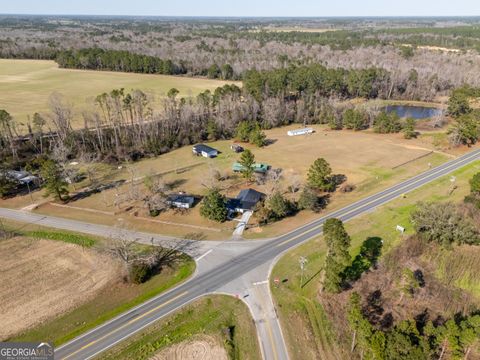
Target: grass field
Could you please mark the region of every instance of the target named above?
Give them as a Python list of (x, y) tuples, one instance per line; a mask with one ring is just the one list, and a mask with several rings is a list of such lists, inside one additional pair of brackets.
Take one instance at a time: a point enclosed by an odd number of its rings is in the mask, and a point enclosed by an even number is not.
[[(1, 307), (7, 307), (9, 311), (1, 311), (9, 316), (3, 319), (4, 326), (0, 332), (0, 338), (8, 338), (13, 341), (35, 341), (45, 339), (52, 342), (57, 346), (94, 327), (184, 281), (194, 272), (195, 262), (187, 256), (183, 256), (170, 267), (163, 268), (161, 272), (142, 284), (138, 285), (126, 284), (122, 278), (121, 264), (94, 249), (71, 244), (78, 241), (99, 244), (103, 240), (69, 232), (62, 232), (32, 224), (27, 225), (10, 221), (2, 221), (2, 226), (24, 236), (0, 241), (0, 270), (3, 276), (0, 286)], [(42, 286), (42, 291), (38, 292), (38, 286)]]
[[(274, 169), (282, 169), (281, 189), (285, 191), (293, 178), (297, 177), (301, 183), (305, 181), (308, 169), (316, 158), (323, 157), (331, 164), (333, 173), (347, 175), (347, 183), (355, 185), (356, 189), (350, 193), (333, 193), (329, 206), (323, 212), (331, 211), (423, 171), (447, 161), (451, 155), (441, 152), (432, 152), (435, 148), (432, 136), (413, 140), (404, 140), (401, 134), (383, 135), (370, 132), (330, 131), (322, 126), (315, 125), (316, 133), (310, 136), (288, 137), (287, 131), (296, 125), (266, 131), (267, 137), (274, 143), (263, 148), (245, 144), (255, 155), (257, 161), (269, 163)], [(42, 213), (113, 225), (119, 216), (131, 224), (134, 228), (182, 237), (192, 233), (201, 233), (203, 237), (210, 239), (225, 239), (231, 235), (236, 222), (215, 223), (200, 217), (198, 205), (185, 214), (168, 211), (150, 219), (140, 202), (115, 205), (115, 198), (132, 190), (131, 184), (124, 184), (68, 203), (69, 210), (46, 203), (37, 210)], [(182, 191), (196, 195), (203, 195), (207, 188), (202, 184), (215, 168), (227, 179), (219, 183), (227, 196), (236, 196), (242, 188), (253, 187), (268, 194), (268, 185), (249, 184), (238, 175), (232, 174), (231, 165), (240, 157), (228, 148), (233, 141), (219, 141), (209, 144), (222, 152), (216, 159), (208, 159), (193, 156), (189, 145), (158, 157), (124, 165), (122, 169), (106, 166), (97, 171), (102, 183), (106, 184), (120, 180), (129, 181), (133, 176), (142, 188), (141, 177), (151, 174), (161, 174), (163, 181), (172, 186), (172, 191)], [(248, 229), (244, 234), (246, 238), (269, 237), (284, 233), (318, 217), (318, 213), (304, 211), (298, 215), (264, 227)], [(12, 199), (0, 201), (4, 207), (21, 208), (30, 204), (30, 196), (20, 196)], [(33, 193), (33, 202), (42, 202), (41, 191)], [(88, 185), (84, 182), (76, 187)], [(286, 195), (294, 197), (299, 193)]]
[[(321, 236), (285, 254), (272, 270), (272, 278), (289, 279), (278, 288), (272, 287), (273, 293), (286, 338), (292, 357), (296, 359), (337, 359), (341, 358), (335, 345), (335, 338), (322, 308), (316, 299), (320, 288), (320, 273), (324, 263), (326, 247)], [(451, 187), (450, 176), (446, 176), (407, 195), (379, 208), (372, 213), (361, 216), (345, 224), (352, 239), (352, 258), (358, 253), (361, 243), (368, 237), (380, 237), (383, 241), (382, 255), (386, 253), (402, 240), (402, 236), (395, 229), (397, 224), (404, 226), (406, 230), (405, 237), (412, 233), (412, 227), (409, 220), (410, 214), (418, 201), (447, 201), (460, 202), (469, 191), (468, 181), (474, 174), (480, 171), (480, 162), (476, 162), (455, 172), (457, 189), (449, 196)], [(446, 259), (439, 263), (437, 276), (443, 281), (449, 281), (459, 287), (478, 295), (480, 287), (480, 281), (475, 274), (468, 272), (459, 274), (452, 266), (460, 261), (475, 262), (473, 254), (463, 254), (462, 258), (456, 258), (456, 262), (450, 261), (447, 266)], [(300, 285), (300, 274), (298, 262), (299, 256), (305, 256), (308, 261), (304, 276), (303, 289)], [(451, 273), (462, 277), (451, 279)], [(438, 261), (438, 254), (432, 254)]]
[(257, 340), (256, 331), (247, 306), (239, 300), (232, 297), (221, 295), (213, 295), (196, 301), (190, 305), (163, 319), (136, 335), (120, 344), (99, 357), (99, 359), (124, 359), (135, 360), (158, 359), (223, 359), (223, 357), (210, 356), (199, 351), (194, 357), (192, 349), (188, 349), (188, 343), (180, 354), (176, 351), (176, 356), (155, 358), (155, 354), (169, 347), (173, 347), (182, 342), (190, 342), (207, 337), (213, 338), (218, 345), (225, 349), (229, 359), (239, 359), (252, 360), (261, 358), (259, 345)]
[[(79, 114), (85, 107), (87, 102), (91, 101), (94, 97), (104, 92), (109, 92), (113, 89), (123, 88), (127, 91), (134, 89), (139, 89), (151, 95), (156, 99), (155, 104), (159, 105), (158, 99), (164, 96), (172, 88), (177, 88), (180, 92), (179, 96), (195, 96), (200, 92), (208, 89), (212, 90), (228, 82), (199, 78), (172, 76), (127, 73), (64, 69), (60, 69), (55, 62), (42, 60), (14, 60), (0, 59), (0, 109), (4, 109), (10, 113), (19, 124), (26, 123), (28, 116), (36, 112), (43, 112), (48, 110), (48, 98), (54, 91), (64, 95), (66, 99), (74, 105), (76, 125), (83, 124)], [(20, 130), (25, 129), (20, 124)]]

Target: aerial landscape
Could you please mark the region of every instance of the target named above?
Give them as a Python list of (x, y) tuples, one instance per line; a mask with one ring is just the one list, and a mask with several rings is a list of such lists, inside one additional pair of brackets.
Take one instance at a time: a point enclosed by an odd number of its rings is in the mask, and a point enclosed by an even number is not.
[(470, 0), (388, 3), (377, 0), (364, 3), (347, 0), (337, 3), (272, 1), (162, 3), (151, 0), (69, 2), (21, 0), (0, 7), (0, 360), (51, 359), (225, 360), (230, 359), (415, 360), (480, 359), (480, 5)]

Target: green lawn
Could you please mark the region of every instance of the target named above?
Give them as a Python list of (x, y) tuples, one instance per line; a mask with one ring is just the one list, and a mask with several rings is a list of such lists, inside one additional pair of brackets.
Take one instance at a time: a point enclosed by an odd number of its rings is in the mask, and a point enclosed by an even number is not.
[(256, 331), (247, 306), (239, 300), (232, 297), (221, 295), (213, 295), (198, 300), (179, 311), (157, 322), (140, 333), (122, 343), (100, 356), (100, 359), (126, 359), (131, 360), (150, 359), (157, 352), (171, 345), (203, 335), (211, 336), (216, 339), (218, 343), (224, 346), (230, 359), (261, 359), (259, 345), (257, 341)]
[[(200, 78), (158, 75), (64, 69), (60, 69), (55, 62), (43, 60), (20, 60), (0, 59), (0, 95), (1, 101), (0, 108), (7, 110), (19, 123), (25, 123), (28, 116), (36, 112), (42, 112), (48, 110), (48, 98), (52, 92), (59, 92), (74, 105), (76, 115), (75, 120), (77, 125), (82, 125), (81, 110), (86, 107), (86, 102), (91, 101), (96, 96), (104, 92), (109, 92), (113, 89), (123, 88), (127, 91), (134, 89), (139, 89), (151, 95), (156, 99), (155, 105), (160, 107), (159, 99), (164, 96), (172, 88), (177, 88), (180, 92), (179, 96), (194, 96), (203, 91), (208, 89), (212, 90), (229, 82)], [(19, 129), (26, 129), (21, 125)]]
[[(324, 263), (326, 247), (321, 236), (306, 243), (283, 256), (273, 269), (271, 277), (289, 280), (284, 282), (277, 288), (272, 288), (273, 295), (277, 304), (287, 342), (294, 359), (314, 359), (320, 357), (327, 359), (337, 359), (335, 342), (329, 325), (322, 308), (316, 300), (320, 286), (320, 272)], [(406, 230), (405, 237), (412, 233), (412, 227), (409, 220), (410, 214), (418, 201), (447, 201), (460, 202), (469, 191), (468, 180), (476, 173), (480, 171), (480, 162), (476, 162), (455, 172), (457, 189), (449, 195), (451, 189), (450, 174), (408, 194), (406, 198), (399, 198), (371, 213), (363, 215), (345, 224), (352, 240), (352, 257), (357, 254), (362, 243), (367, 237), (380, 237), (383, 241), (382, 255), (386, 253), (402, 240), (402, 236), (395, 229), (397, 224), (404, 226)], [(299, 256), (305, 256), (308, 260), (304, 276), (303, 289), (300, 285), (301, 276), (299, 268)], [(468, 290), (478, 291), (480, 284), (469, 281), (460, 281), (456, 284)], [(449, 273), (444, 271), (439, 271), (439, 275)], [(468, 279), (473, 278), (467, 274)]]

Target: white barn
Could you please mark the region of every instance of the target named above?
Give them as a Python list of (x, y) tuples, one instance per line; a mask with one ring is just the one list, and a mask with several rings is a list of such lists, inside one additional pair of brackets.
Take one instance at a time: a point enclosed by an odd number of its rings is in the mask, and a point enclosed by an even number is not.
[(198, 156), (202, 156), (208, 158), (212, 158), (217, 156), (219, 151), (215, 149), (203, 144), (198, 144), (193, 146), (193, 153)]
[(302, 135), (311, 134), (315, 131), (314, 130), (313, 128), (304, 128), (300, 129), (290, 130), (287, 132), (288, 136), (295, 136)]

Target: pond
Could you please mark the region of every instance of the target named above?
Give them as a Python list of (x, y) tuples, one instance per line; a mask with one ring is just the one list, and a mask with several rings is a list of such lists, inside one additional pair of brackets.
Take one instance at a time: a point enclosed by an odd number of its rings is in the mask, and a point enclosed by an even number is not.
[(410, 117), (418, 120), (430, 118), (437, 116), (442, 115), (443, 111), (440, 109), (432, 107), (413, 106), (407, 105), (388, 105), (385, 109), (386, 113), (390, 113), (394, 112), (401, 118), (408, 118)]

